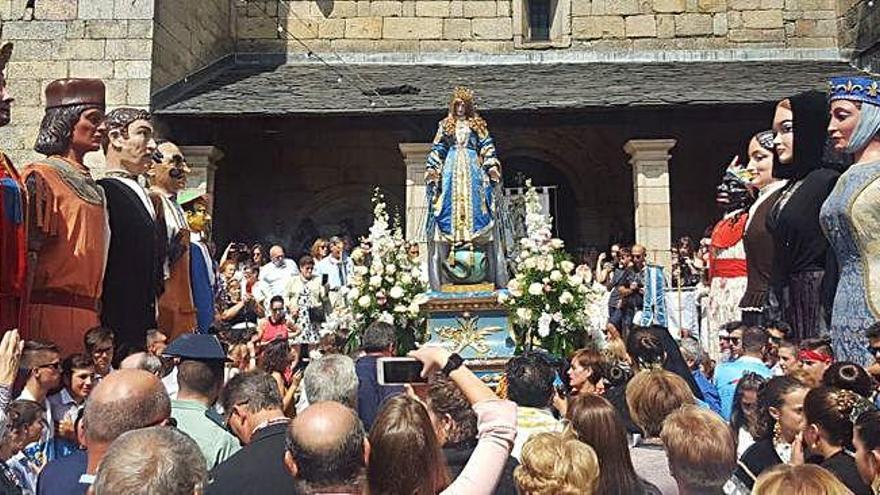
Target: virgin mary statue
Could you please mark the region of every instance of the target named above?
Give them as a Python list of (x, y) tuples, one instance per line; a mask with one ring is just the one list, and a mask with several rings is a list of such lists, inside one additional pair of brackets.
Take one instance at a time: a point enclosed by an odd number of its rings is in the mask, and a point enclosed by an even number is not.
[(500, 163), (486, 123), (476, 112), (473, 92), (466, 88), (456, 88), (450, 102), (448, 115), (439, 122), (438, 129), (426, 161), (427, 200), (428, 206), (427, 231), (430, 281), (432, 290), (447, 291), (489, 290), (505, 287), (508, 280), (505, 246), (509, 244), (511, 235), (506, 213)]

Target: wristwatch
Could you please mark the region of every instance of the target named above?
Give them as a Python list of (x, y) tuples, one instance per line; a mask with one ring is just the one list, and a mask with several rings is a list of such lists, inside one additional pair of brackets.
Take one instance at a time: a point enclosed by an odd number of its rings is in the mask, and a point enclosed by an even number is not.
[(444, 375), (449, 376), (450, 373), (457, 369), (462, 365), (464, 361), (462, 357), (458, 353), (453, 353), (448, 357), (447, 363), (441, 371)]

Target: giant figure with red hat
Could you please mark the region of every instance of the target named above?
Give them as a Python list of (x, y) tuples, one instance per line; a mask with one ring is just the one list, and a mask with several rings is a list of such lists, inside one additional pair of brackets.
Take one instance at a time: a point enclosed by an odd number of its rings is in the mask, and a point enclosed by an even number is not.
[[(20, 176), (9, 158), (0, 152), (0, 333), (11, 328), (25, 329), (26, 288), (26, 238), (25, 205), (26, 196), (24, 186)], [(6, 43), (0, 49), (0, 126), (6, 126), (10, 121), (10, 105), (13, 99), (7, 91), (4, 70), (12, 54), (12, 43)]]
[(46, 109), (34, 149), (47, 157), (27, 166), (23, 172), (28, 194), (28, 228), (29, 326), (24, 338), (54, 341), (67, 353), (81, 352), (85, 331), (99, 324), (99, 305), (110, 237), (105, 195), (84, 164), (84, 154), (100, 149), (104, 133), (105, 85), (98, 79), (62, 79), (51, 82), (46, 89)]

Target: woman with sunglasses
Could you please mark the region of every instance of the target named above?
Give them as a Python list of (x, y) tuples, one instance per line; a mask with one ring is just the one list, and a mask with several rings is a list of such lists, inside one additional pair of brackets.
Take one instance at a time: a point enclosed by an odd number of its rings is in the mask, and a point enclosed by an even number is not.
[(326, 257), (329, 253), (330, 246), (328, 240), (324, 238), (319, 238), (314, 241), (310, 250), (310, 255), (316, 263)]

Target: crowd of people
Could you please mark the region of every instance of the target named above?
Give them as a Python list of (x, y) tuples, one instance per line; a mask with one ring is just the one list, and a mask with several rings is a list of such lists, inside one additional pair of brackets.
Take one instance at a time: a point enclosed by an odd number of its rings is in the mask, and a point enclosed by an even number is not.
[[(880, 420), (876, 378), (880, 365), (880, 294), (876, 235), (880, 197), (880, 83), (863, 78), (833, 79), (829, 95), (809, 91), (778, 103), (770, 130), (757, 133), (748, 144), (748, 165), (734, 161), (725, 173), (717, 198), (725, 213), (697, 252), (687, 238), (674, 248), (670, 276), (647, 260), (645, 246), (613, 246), (609, 257), (576, 268), (584, 278), (607, 289), (605, 338), (566, 357), (531, 348), (507, 361), (499, 382), (491, 388), (458, 354), (428, 344), (408, 354), (422, 364), (426, 384), (383, 385), (376, 376), (379, 359), (398, 355), (395, 326), (378, 320), (363, 331), (356, 350), (344, 345), (348, 329), (327, 326), (328, 314), (342, 305), (357, 264), (370, 257), (369, 240), (353, 249), (351, 238), (319, 239), (295, 261), (281, 247), (233, 243), (218, 254), (211, 241), (209, 198), (185, 193), (189, 167), (179, 146), (154, 136), (149, 112), (123, 106), (105, 114), (103, 82), (91, 79), (62, 79), (46, 86), (46, 110), (35, 149), (47, 157), (18, 171), (5, 156), (0, 167), (0, 450), (0, 487), (9, 494), (261, 493), (501, 494), (880, 494)], [(706, 325), (670, 333), (664, 291), (703, 284), (707, 288)], [(93, 181), (82, 156), (102, 150), (107, 176)], [(0, 78), (0, 125), (8, 123), (11, 98)], [(8, 44), (0, 49), (0, 74), (12, 52)], [(844, 172), (831, 151), (853, 157)], [(407, 254), (418, 260), (418, 243)]]

